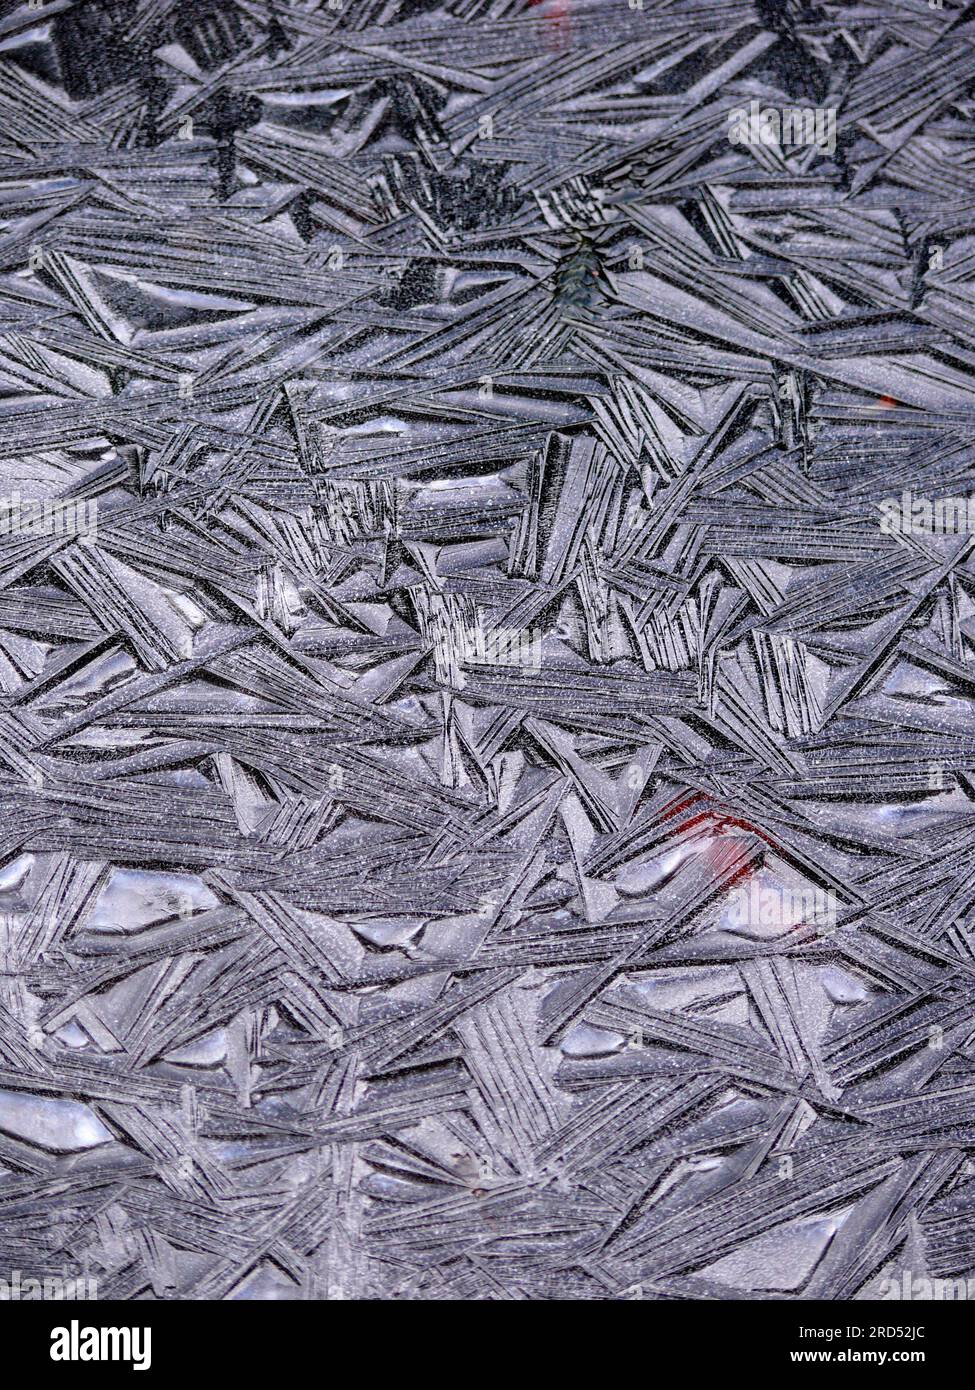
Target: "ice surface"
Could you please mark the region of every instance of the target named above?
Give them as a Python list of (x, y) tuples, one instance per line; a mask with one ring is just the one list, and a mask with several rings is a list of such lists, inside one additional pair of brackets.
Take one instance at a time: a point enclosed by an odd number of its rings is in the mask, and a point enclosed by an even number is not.
[[(104, 1299), (847, 1299), (874, 1295), (886, 1274), (964, 1278), (975, 1266), (975, 874), (975, 434), (971, 297), (975, 22), (961, 5), (740, 0), (247, 0), (67, 0), (43, 11), (5, 4), (0, 39), (0, 1275), (91, 1271)], [(797, 113), (796, 140), (730, 137), (751, 110)]]

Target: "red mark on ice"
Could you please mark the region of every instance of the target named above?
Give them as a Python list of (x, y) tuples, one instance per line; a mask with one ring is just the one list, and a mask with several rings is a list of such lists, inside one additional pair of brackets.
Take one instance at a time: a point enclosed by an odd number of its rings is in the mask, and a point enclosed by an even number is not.
[[(699, 826), (706, 826), (710, 829), (712, 838), (701, 846), (699, 853), (717, 869), (725, 855), (727, 839), (748, 835), (755, 836), (769, 846), (773, 843), (767, 833), (746, 820), (725, 812), (710, 808), (692, 815), (682, 821), (679, 830), (682, 834)], [(700, 801), (694, 794), (681, 799), (662, 816), (664, 820), (674, 819)], [(725, 885), (725, 889), (734, 887), (751, 878), (753, 869), (746, 865), (735, 871)]]
[(542, 17), (549, 21), (546, 29), (547, 45), (552, 52), (563, 52), (568, 47), (571, 26), (569, 14), (570, 0), (528, 0), (532, 7), (542, 4), (546, 6)]

